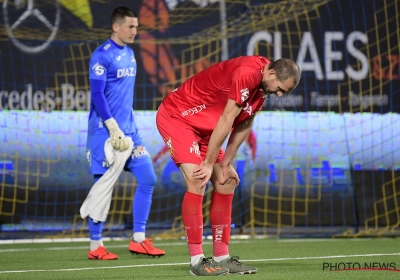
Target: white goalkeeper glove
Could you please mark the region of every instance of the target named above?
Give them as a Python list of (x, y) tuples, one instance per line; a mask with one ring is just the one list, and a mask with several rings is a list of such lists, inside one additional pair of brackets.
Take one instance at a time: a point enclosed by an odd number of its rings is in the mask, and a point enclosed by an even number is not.
[(128, 140), (120, 129), (117, 123), (114, 118), (110, 118), (104, 122), (109, 131), (112, 147), (116, 150), (118, 150), (122, 152), (128, 149), (129, 147), (129, 142)]

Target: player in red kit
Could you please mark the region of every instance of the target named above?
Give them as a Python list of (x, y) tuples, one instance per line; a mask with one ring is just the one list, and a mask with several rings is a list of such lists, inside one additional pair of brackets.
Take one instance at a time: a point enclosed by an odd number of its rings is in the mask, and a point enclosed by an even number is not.
[[(255, 267), (246, 266), (239, 262), (237, 257), (230, 257), (228, 248), (230, 237), (233, 192), (239, 183), (238, 175), (231, 164), (241, 144), (249, 135), (256, 112), (260, 111), (266, 97), (270, 94), (282, 95), (294, 89), (300, 81), (300, 69), (294, 61), (287, 59), (280, 59), (271, 63), (267, 58), (259, 56), (242, 56), (218, 63), (196, 74), (166, 96), (159, 107), (156, 119), (157, 127), (166, 144), (172, 158), (181, 171), (188, 187), (182, 203), (182, 215), (191, 258), (190, 275), (209, 276), (231, 273), (249, 274), (257, 271)], [(202, 204), (206, 184), (210, 179), (214, 188), (210, 208), (210, 216), (213, 239), (213, 259), (204, 258), (202, 246), (202, 235), (203, 221)], [(225, 152), (221, 147), (230, 134)]]

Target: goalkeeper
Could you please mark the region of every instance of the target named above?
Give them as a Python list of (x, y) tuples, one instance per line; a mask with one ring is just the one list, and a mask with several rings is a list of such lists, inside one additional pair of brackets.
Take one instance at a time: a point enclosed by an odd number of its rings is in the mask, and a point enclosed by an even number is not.
[[(125, 163), (124, 170), (133, 173), (138, 183), (132, 206), (133, 224), (133, 233), (128, 250), (133, 253), (155, 256), (163, 256), (165, 252), (153, 246), (151, 240), (145, 237), (146, 225), (151, 206), (153, 190), (157, 179), (155, 174), (150, 156), (145, 147), (136, 125), (132, 107), (133, 105), (134, 89), (137, 67), (134, 52), (127, 44), (132, 43), (137, 33), (138, 21), (136, 13), (129, 8), (121, 6), (115, 9), (111, 14), (112, 30), (111, 38), (98, 47), (91, 55), (89, 66), (89, 76), (91, 92), (91, 103), (88, 124), (87, 151), (90, 168), (96, 182), (107, 170), (109, 166), (104, 153), (104, 144), (109, 137), (113, 148), (118, 151), (125, 151), (129, 146), (127, 137), (131, 137), (134, 143), (132, 154)], [(103, 222), (94, 221), (89, 216), (90, 248), (88, 254), (88, 259), (107, 260), (115, 260), (118, 256), (106, 250), (102, 241)]]

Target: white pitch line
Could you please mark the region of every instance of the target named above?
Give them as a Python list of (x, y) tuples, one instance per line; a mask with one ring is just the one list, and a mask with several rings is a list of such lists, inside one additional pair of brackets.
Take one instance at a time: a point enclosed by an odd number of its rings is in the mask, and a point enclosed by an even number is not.
[[(40, 251), (52, 251), (69, 250), (73, 250), (88, 249), (89, 245), (85, 245), (87, 246), (79, 246), (63, 247), (59, 247), (39, 248), (28, 248), (8, 249), (0, 249), (0, 253), (4, 252), (8, 252), (10, 253), (15, 252), (19, 252)], [(187, 243), (163, 243), (162, 246), (174, 246), (187, 245)], [(126, 244), (122, 244), (124, 245), (107, 245), (107, 248), (123, 248), (129, 246)], [(203, 244), (211, 244), (211, 242), (203, 242)]]
[[(14, 239), (0, 240), (0, 245), (5, 244), (21, 244), (44, 243), (67, 243), (86, 242), (90, 242), (89, 236), (84, 238), (51, 238), (29, 239)], [(256, 236), (252, 237), (251, 235), (232, 235), (231, 238), (232, 240), (255, 239), (263, 239), (267, 237), (261, 235), (260, 237)], [(130, 238), (124, 237), (103, 237), (102, 240), (105, 241), (123, 241), (130, 240)], [(208, 240), (212, 240), (212, 235), (208, 235), (203, 237), (203, 239)], [(183, 235), (181, 240), (187, 240)]]
[(323, 242), (339, 241), (336, 239), (302, 239), (282, 239), (284, 240), (279, 240), (276, 242), (283, 243), (293, 243), (310, 242), (320, 242), (325, 241)]
[(366, 257), (385, 256), (389, 256), (400, 255), (400, 253), (374, 253), (372, 254), (364, 254), (346, 255), (326, 256), (304, 257), (290, 258), (286, 258), (266, 259), (262, 259), (248, 260), (244, 260), (242, 261), (249, 262), (256, 262), (261, 261), (259, 262), (266, 261), (277, 261), (296, 260), (306, 260), (315, 259), (334, 258), (342, 258), (361, 257)]
[(349, 241), (368, 241), (372, 240), (389, 241), (393, 241), (393, 238), (379, 238), (381, 239), (373, 238), (334, 238), (330, 239), (316, 238), (306, 238), (302, 239), (281, 239), (276, 242), (289, 243), (295, 243), (300, 242), (298, 243), (305, 242), (328, 242)]
[(61, 269), (41, 270), (29, 270), (9, 271), (0, 271), (0, 274), (11, 273), (16, 273), (37, 272), (56, 272), (75, 271), (92, 270), (99, 269), (128, 268), (142, 267), (159, 266), (169, 266), (186, 265), (190, 263), (169, 263), (167, 264), (150, 264), (136, 265), (120, 266), (100, 267), (77, 268), (69, 269)]
[[(4, 252), (10, 253), (19, 252), (40, 251), (50, 251), (71, 250), (75, 250), (88, 249), (89, 245), (85, 245), (87, 246), (82, 246), (60, 247), (38, 248), (27, 248), (5, 249), (0, 249), (0, 253), (6, 253)], [(169, 243), (163, 243), (159, 245), (161, 246), (187, 246), (187, 242), (173, 242)], [(238, 241), (240, 240), (232, 240), (234, 241), (229, 242), (234, 244), (236, 243), (240, 244), (247, 243), (258, 242), (258, 240), (251, 240), (253, 241), (248, 240), (242, 241), (244, 240)], [(107, 248), (123, 248), (128, 247), (127, 243), (122, 245), (107, 245)], [(204, 241), (203, 244), (205, 245), (209, 245), (213, 243), (210, 241)]]
[[(277, 242), (303, 242), (326, 241), (344, 241), (342, 240), (351, 241), (362, 241), (375, 239), (377, 238), (313, 238), (291, 238), (287, 239), (283, 238), (282, 239), (276, 238), (269, 238), (265, 236), (236, 235), (232, 235), (230, 240), (257, 240), (262, 239), (277, 240)], [(4, 240), (0, 240), (0, 245), (20, 244), (55, 243), (73, 243), (90, 242), (90, 238), (47, 238), (43, 239), (22, 239)], [(102, 241), (129, 241), (131, 238), (119, 237), (104, 237)], [(212, 236), (209, 235), (204, 238), (204, 240), (212, 240)], [(393, 240), (393, 238), (379, 238), (379, 240)], [(185, 240), (185, 238), (182, 239)]]
[[(56, 272), (75, 271), (79, 271), (101, 269), (113, 269), (143, 267), (166, 266), (172, 266), (187, 265), (190, 263), (186, 262), (184, 263), (175, 263), (153, 264), (134, 265), (122, 266), (117, 266), (95, 267), (80, 268), (64, 269), (37, 270), (29, 270), (7, 271), (0, 271), (0, 274), (13, 273), (17, 273), (40, 272)], [(281, 261), (301, 260), (322, 259), (340, 258), (363, 257), (389, 256), (400, 255), (400, 253), (376, 253), (374, 254), (367, 254), (345, 255), (324, 256), (306, 257), (284, 258), (267, 259), (263, 259), (243, 260), (245, 262), (258, 262)]]

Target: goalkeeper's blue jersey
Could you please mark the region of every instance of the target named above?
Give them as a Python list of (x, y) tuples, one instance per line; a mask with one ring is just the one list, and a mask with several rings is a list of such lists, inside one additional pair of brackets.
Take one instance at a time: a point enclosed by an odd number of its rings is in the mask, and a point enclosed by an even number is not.
[[(101, 80), (106, 81), (106, 86), (104, 92), (105, 98), (109, 107), (112, 116), (118, 124), (120, 129), (126, 134), (136, 133), (137, 129), (134, 117), (133, 110), (134, 86), (136, 77), (137, 65), (133, 50), (128, 46), (119, 46), (110, 39), (101, 45), (92, 53), (89, 64), (89, 79), (94, 80)], [(94, 108), (93, 102), (91, 102), (88, 129), (88, 134), (109, 134), (103, 121)]]

